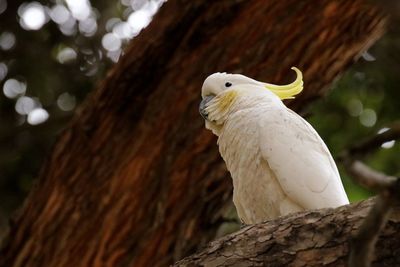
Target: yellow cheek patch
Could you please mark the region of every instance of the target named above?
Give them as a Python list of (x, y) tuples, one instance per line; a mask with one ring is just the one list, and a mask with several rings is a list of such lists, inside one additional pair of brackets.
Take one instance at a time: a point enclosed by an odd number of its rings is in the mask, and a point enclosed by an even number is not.
[(227, 92), (222, 94), (219, 98), (217, 103), (217, 107), (220, 111), (221, 112), (225, 112), (228, 110), (235, 100), (238, 94), (236, 91), (227, 91)]

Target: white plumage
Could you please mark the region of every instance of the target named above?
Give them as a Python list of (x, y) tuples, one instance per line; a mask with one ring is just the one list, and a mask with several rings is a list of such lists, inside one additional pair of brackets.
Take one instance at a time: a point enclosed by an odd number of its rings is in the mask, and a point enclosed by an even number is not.
[(293, 212), (304, 210), (338, 206), (348, 204), (348, 200), (345, 192), (335, 163), (327, 147), (312, 126), (300, 116), (285, 106), (280, 99), (289, 98), (298, 93), (302, 90), (301, 72), (295, 69), (298, 75), (296, 81), (286, 86), (278, 86), (259, 82), (242, 75), (221, 73), (210, 75), (205, 81), (202, 88), (202, 94), (203, 100), (200, 106), (200, 112), (206, 119), (206, 127), (214, 132), (218, 137), (219, 150), (232, 176), (234, 189), (233, 200), (242, 223), (251, 224), (260, 222)]

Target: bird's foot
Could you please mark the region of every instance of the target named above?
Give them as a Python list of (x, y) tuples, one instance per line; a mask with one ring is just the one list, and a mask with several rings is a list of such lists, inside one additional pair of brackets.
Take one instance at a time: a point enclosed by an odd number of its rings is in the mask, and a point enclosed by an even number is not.
[(241, 223), (240, 229), (242, 229), (250, 225), (248, 224), (246, 224), (242, 222)]

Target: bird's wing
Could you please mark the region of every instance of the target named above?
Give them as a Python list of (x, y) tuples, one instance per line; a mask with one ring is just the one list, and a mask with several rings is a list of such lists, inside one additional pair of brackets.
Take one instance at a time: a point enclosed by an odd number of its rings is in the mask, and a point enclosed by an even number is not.
[(345, 192), (335, 163), (327, 147), (317, 133), (310, 124), (297, 114), (289, 109), (279, 109), (271, 110), (269, 116), (262, 116), (259, 123), (260, 134), (259, 132), (260, 149), (262, 156), (267, 162), (274, 173), (284, 192), (292, 201), (306, 209), (314, 209), (328, 207), (335, 207), (349, 203)]

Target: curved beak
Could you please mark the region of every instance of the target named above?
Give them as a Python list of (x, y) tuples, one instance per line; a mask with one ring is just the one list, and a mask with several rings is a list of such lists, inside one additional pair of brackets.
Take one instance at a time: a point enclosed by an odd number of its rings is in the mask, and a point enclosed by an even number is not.
[(202, 117), (206, 120), (208, 120), (208, 114), (206, 110), (207, 106), (207, 104), (215, 97), (213, 96), (208, 96), (204, 97), (200, 103), (199, 108), (199, 112)]

